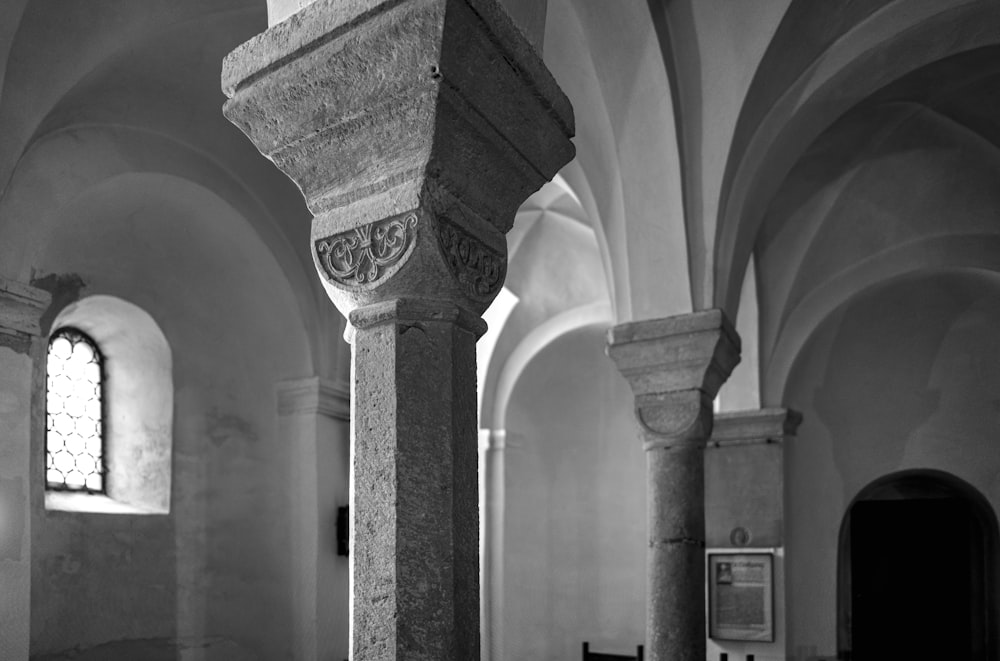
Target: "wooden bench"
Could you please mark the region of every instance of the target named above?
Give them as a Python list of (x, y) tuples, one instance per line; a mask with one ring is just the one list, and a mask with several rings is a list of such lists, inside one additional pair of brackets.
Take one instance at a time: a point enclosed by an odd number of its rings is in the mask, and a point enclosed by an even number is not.
[(643, 661), (643, 646), (639, 645), (635, 656), (631, 656), (591, 652), (589, 648), (589, 642), (583, 642), (582, 646), (583, 650), (583, 661)]

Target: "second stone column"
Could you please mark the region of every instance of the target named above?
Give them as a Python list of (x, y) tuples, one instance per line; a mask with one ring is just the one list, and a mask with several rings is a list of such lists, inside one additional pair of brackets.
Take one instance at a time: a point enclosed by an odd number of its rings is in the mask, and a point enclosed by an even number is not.
[(650, 661), (705, 661), (705, 534), (704, 449), (712, 430), (714, 397), (739, 360), (740, 342), (736, 332), (720, 310), (711, 310), (680, 316), (622, 324), (609, 330), (608, 352), (635, 393), (635, 410), (641, 439), (647, 452), (647, 500), (649, 545), (647, 557), (647, 630), (646, 651)]

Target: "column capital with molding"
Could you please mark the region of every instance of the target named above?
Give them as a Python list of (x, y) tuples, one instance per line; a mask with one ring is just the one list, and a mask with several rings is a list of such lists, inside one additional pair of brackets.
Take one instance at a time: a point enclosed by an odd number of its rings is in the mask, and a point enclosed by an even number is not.
[(712, 431), (713, 399), (740, 358), (740, 338), (721, 310), (709, 310), (677, 316), (622, 324), (609, 330), (607, 352), (633, 390), (640, 437), (647, 452), (647, 503), (649, 544), (647, 558), (647, 650), (650, 661), (697, 661), (705, 659), (704, 549), (705, 545), (704, 446)]
[(313, 214), (311, 254), (328, 294), (346, 317), (355, 309), (398, 298), (429, 298), (455, 303), (478, 316), (486, 309), (506, 279), (506, 238), (518, 206), (574, 156), (572, 107), (528, 41), (495, 0), (319, 0), (237, 48), (224, 61), (221, 85), (229, 98), (223, 111), (269, 159), (299, 185)]
[(715, 309), (683, 315), (621, 324), (609, 330), (607, 352), (633, 390), (637, 417), (647, 449), (684, 443), (704, 443), (712, 429), (712, 402), (718, 391), (740, 359), (740, 339), (732, 325), (721, 310)]

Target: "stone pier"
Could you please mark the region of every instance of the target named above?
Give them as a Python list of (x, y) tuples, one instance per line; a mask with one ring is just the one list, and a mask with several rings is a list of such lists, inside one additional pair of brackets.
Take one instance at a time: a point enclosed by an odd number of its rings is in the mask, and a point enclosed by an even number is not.
[(607, 351), (633, 390), (640, 437), (647, 452), (647, 496), (649, 545), (647, 559), (647, 620), (646, 651), (649, 661), (704, 661), (706, 648), (705, 607), (705, 531), (704, 450), (713, 428), (713, 399), (739, 360), (740, 342), (735, 330), (720, 310), (712, 310), (680, 316), (622, 324), (609, 330)]
[(261, 151), (299, 185), (314, 216), (310, 252), (329, 296), (349, 320), (353, 347), (352, 408), (352, 658), (356, 661), (464, 661), (480, 658), (475, 343), (486, 327), (480, 317), (504, 283), (507, 257), (505, 235), (520, 204), (573, 157), (573, 109), (528, 42), (494, 0), (319, 0), (235, 50), (224, 63), (225, 113)]
[(44, 434), (44, 427), (32, 429), (33, 424), (44, 425), (46, 344), (41, 338), (40, 319), (51, 301), (47, 292), (15, 282), (0, 279), (0, 522), (0, 588), (4, 597), (0, 602), (0, 659), (27, 659), (29, 655), (31, 602), (31, 502), (40, 503), (43, 497), (44, 482), (32, 481), (32, 476), (44, 477), (45, 457), (32, 456), (31, 434)]

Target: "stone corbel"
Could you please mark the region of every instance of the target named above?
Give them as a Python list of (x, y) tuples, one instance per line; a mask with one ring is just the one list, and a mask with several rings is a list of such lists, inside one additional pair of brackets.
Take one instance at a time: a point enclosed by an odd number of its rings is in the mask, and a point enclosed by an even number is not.
[(50, 295), (42, 290), (15, 282), (0, 279), (0, 345), (7, 346), (21, 353), (25, 353), (29, 351), (32, 338), (41, 336), (40, 319), (50, 302)]
[(710, 444), (719, 447), (742, 444), (781, 443), (787, 438), (795, 436), (798, 427), (802, 420), (801, 414), (794, 410), (781, 408), (769, 408), (765, 409), (720, 413), (716, 415)]

